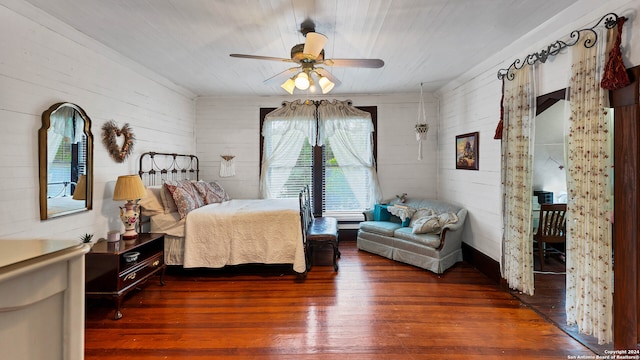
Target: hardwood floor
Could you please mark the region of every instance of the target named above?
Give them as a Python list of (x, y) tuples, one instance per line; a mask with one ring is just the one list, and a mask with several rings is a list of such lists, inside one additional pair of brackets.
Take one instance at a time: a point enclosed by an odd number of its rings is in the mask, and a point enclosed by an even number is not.
[[(564, 261), (560, 260), (555, 254), (546, 259), (544, 272), (538, 271), (534, 271), (534, 295), (531, 296), (520, 293), (516, 291), (512, 291), (513, 295), (529, 306), (544, 318), (553, 323), (560, 329), (580, 342), (599, 355), (606, 356), (608, 350), (613, 350), (613, 344), (608, 344), (600, 345), (595, 337), (578, 333), (577, 325), (571, 326), (566, 324), (565, 300), (566, 282), (566, 267)], [(534, 269), (540, 269), (537, 256), (534, 259)]]
[(566, 359), (570, 356), (594, 356), (593, 352), (554, 326), (509, 293), (465, 263), (458, 264), (440, 276), (427, 271), (357, 250), (354, 242), (342, 242), (338, 274), (332, 270), (330, 250), (318, 250), (313, 268), (304, 280), (280, 266), (242, 266), (219, 270), (194, 271), (169, 269), (165, 287), (160, 287), (158, 279), (151, 279), (142, 290), (132, 292), (123, 303), (123, 318), (114, 322), (112, 303), (105, 301), (87, 302), (85, 341), (85, 359), (113, 360), (118, 359), (331, 359), (490, 359), (494, 358), (543, 359)]

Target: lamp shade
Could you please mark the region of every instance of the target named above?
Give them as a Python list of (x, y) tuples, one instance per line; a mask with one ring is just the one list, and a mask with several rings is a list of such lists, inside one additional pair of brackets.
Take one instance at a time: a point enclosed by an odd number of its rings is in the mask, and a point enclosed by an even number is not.
[(78, 180), (72, 198), (75, 200), (86, 200), (86, 175), (82, 174)]
[(293, 79), (290, 78), (280, 86), (290, 94), (293, 94), (295, 86), (295, 83)]
[(301, 72), (296, 76), (295, 81), (295, 87), (301, 90), (306, 90), (310, 85), (309, 77), (307, 73), (303, 72)]
[(322, 90), (322, 93), (325, 94), (329, 92), (334, 88), (335, 84), (332, 82), (326, 77), (320, 77), (319, 81), (318, 82)]
[(141, 178), (137, 175), (124, 175), (118, 177), (115, 187), (114, 191), (113, 200), (122, 200), (126, 201), (140, 199), (146, 196), (146, 190), (142, 182)]

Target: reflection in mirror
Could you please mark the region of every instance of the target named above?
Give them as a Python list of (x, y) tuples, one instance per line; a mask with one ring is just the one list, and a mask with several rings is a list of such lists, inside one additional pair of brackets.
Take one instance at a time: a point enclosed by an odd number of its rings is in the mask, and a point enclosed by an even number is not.
[[(559, 203), (567, 203), (567, 188), (565, 150), (567, 141), (565, 129), (568, 123), (569, 109), (570, 104), (566, 100), (562, 99), (556, 101), (541, 112), (536, 115), (535, 122), (535, 132), (533, 173), (532, 184), (534, 192), (547, 194), (548, 202)], [(534, 210), (536, 207), (536, 202), (534, 201)]]
[(42, 127), (39, 131), (39, 160), (40, 182), (40, 216), (42, 220), (92, 209), (93, 137), (90, 130), (91, 121), (82, 108), (72, 103), (56, 103), (42, 114)]

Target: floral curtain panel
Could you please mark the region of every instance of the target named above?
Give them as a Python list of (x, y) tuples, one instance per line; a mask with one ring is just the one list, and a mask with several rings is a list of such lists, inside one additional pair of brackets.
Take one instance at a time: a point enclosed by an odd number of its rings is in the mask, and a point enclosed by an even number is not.
[(527, 65), (514, 73), (514, 80), (505, 82), (504, 87), (502, 130), (502, 173), (503, 195), (503, 250), (502, 275), (512, 289), (516, 289), (526, 294), (533, 295), (534, 289), (533, 264), (532, 221), (531, 217), (532, 201), (533, 138), (534, 134), (533, 121), (535, 114), (535, 96), (533, 77), (533, 66)]
[[(599, 31), (597, 45), (590, 48), (579, 46), (572, 48), (572, 73), (570, 86), (571, 112), (569, 128), (567, 179), (568, 196), (567, 213), (567, 274), (566, 303), (567, 321), (569, 325), (577, 324), (578, 330), (582, 333), (596, 336), (600, 344), (612, 342), (612, 294), (613, 290), (612, 247), (612, 232), (611, 215), (613, 207), (612, 176), (611, 117), (608, 113), (608, 92), (600, 86), (605, 62), (607, 30)], [(594, 36), (586, 32), (583, 36)]]

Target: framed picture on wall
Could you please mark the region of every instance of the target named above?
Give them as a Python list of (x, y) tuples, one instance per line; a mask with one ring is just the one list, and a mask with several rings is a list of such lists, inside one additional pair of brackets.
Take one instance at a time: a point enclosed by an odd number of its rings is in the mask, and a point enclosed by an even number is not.
[(479, 132), (474, 132), (456, 136), (456, 169), (479, 170)]

